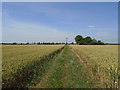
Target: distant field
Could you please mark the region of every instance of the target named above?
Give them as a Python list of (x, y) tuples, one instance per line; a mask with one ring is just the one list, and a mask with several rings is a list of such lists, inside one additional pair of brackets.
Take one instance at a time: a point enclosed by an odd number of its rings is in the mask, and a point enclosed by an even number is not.
[(87, 65), (91, 67), (93, 71), (98, 72), (96, 73), (95, 73), (97, 77), (101, 84), (105, 84), (105, 86), (116, 86), (118, 83), (117, 71), (118, 69), (118, 45), (73, 45), (69, 46), (73, 48), (72, 49), (76, 50), (75, 51)]
[(3, 45), (2, 48), (2, 64), (3, 74), (2, 76), (3, 80), (9, 80), (15, 77), (12, 77), (15, 72), (16, 74), (16, 72), (18, 68), (22, 68), (28, 64), (36, 60), (40, 60), (40, 58), (51, 53), (56, 50), (61, 48), (62, 47), (64, 46), (62, 45)]

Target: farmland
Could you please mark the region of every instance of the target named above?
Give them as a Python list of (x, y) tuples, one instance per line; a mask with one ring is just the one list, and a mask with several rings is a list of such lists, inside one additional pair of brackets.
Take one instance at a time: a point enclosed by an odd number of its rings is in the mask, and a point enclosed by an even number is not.
[(82, 62), (86, 63), (86, 65), (90, 67), (93, 72), (93, 74), (96, 78), (96, 80), (98, 80), (99, 85), (111, 87), (116, 87), (118, 83), (117, 70), (118, 72), (118, 46), (112, 45), (104, 45), (106, 46), (98, 45), (95, 46), (91, 45), (86, 45), (88, 46), (82, 45), (80, 46), (78, 45), (74, 46), (71, 46), (73, 50), (74, 49), (77, 52), (80, 57), (81, 55), (81, 59), (85, 61)]
[(62, 47), (63, 47), (63, 45), (59, 45), (53, 46), (55, 45), (48, 45), (50, 46), (44, 45), (45, 46), (41, 45), (40, 46), (32, 45), (14, 45), (16, 46), (12, 45), (3, 45), (2, 50), (3, 50), (2, 53), (3, 57), (2, 55), (2, 65), (3, 73), (2, 78), (3, 76), (3, 82), (6, 81), (10, 80), (14, 78), (13, 75), (13, 74), (17, 72), (18, 69), (21, 69), (30, 63), (34, 61), (40, 60), (40, 58), (46, 55), (48, 55), (58, 49)]
[[(118, 65), (118, 46), (116, 45), (66, 45), (65, 48), (62, 48), (64, 45), (3, 45), (3, 49), (2, 53), (3, 55), (2, 60), (3, 60), (2, 64), (3, 74), (3, 82), (5, 82), (7, 88), (8, 87), (10, 83), (11, 87), (13, 86), (23, 87), (36, 88), (105, 88), (109, 88), (113, 87), (116, 88), (118, 83), (117, 73)], [(24, 79), (29, 77), (31, 79), (27, 79), (27, 81), (24, 81)], [(62, 51), (56, 52), (54, 51), (56, 51), (60, 49), (60, 47)], [(20, 84), (15, 84), (18, 80)], [(20, 82), (20, 81), (25, 84), (23, 86)], [(11, 80), (15, 78), (15, 79), (16, 80), (12, 81)], [(52, 54), (51, 55), (51, 53), (55, 52), (56, 53)], [(50, 56), (46, 58), (45, 56)], [(24, 72), (23, 76), (22, 73), (22, 72)], [(11, 83), (7, 82), (12, 82), (12, 85)], [(24, 74), (24, 78), (21, 77), (23, 77)], [(30, 77), (35, 77), (33, 78)]]

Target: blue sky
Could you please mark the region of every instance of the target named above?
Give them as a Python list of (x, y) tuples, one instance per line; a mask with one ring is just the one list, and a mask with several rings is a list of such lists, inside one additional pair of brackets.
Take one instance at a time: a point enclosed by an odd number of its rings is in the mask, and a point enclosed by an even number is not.
[(14, 3), (5, 2), (2, 4), (3, 24), (3, 42), (39, 42), (37, 41), (44, 42), (65, 42), (65, 38), (67, 37), (69, 38), (69, 42), (74, 42), (74, 37), (79, 34), (80, 35), (85, 36), (83, 37), (90, 36), (98, 40), (103, 40), (101, 41), (106, 42), (117, 43), (118, 41), (118, 3), (116, 2), (65, 2), (44, 2), (46, 3), (40, 2), (22, 2)]

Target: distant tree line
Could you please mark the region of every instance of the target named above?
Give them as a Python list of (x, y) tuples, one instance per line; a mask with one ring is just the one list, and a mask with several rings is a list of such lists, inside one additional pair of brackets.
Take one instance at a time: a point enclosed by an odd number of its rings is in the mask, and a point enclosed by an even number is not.
[(84, 38), (80, 35), (77, 35), (75, 38), (76, 44), (83, 45), (102, 45), (106, 44), (100, 41), (102, 40), (98, 40), (98, 41), (95, 39), (93, 39), (89, 36), (88, 36)]
[[(63, 42), (62, 43), (58, 42), (39, 42), (35, 43), (37, 42), (32, 43), (28, 42), (24, 43), (20, 43), (15, 42), (11, 43), (1, 43), (4, 45), (34, 45), (32, 44), (41, 45), (53, 45), (64, 44), (68, 44)], [(71, 43), (67, 43), (70, 44), (74, 44), (72, 41)]]

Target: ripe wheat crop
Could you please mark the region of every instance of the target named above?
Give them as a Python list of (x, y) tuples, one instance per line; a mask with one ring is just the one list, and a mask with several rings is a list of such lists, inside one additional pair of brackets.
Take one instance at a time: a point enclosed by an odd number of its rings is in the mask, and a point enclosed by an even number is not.
[(117, 71), (118, 69), (118, 46), (116, 45), (71, 45), (71, 46), (81, 57), (86, 64), (87, 62), (87, 66), (88, 65), (93, 69), (91, 69), (93, 73), (93, 77), (96, 77), (96, 80), (99, 81), (99, 85), (103, 86), (104, 87), (117, 87), (118, 81)]
[(64, 46), (62, 45), (3, 45), (2, 48), (2, 69), (3, 73), (2, 78), (3, 78), (3, 82), (6, 81), (12, 80), (14, 78), (13, 75), (18, 71), (16, 70), (21, 69), (30, 63), (36, 61), (41, 59), (39, 58), (41, 58), (48, 55), (57, 50), (61, 48), (62, 47)]

